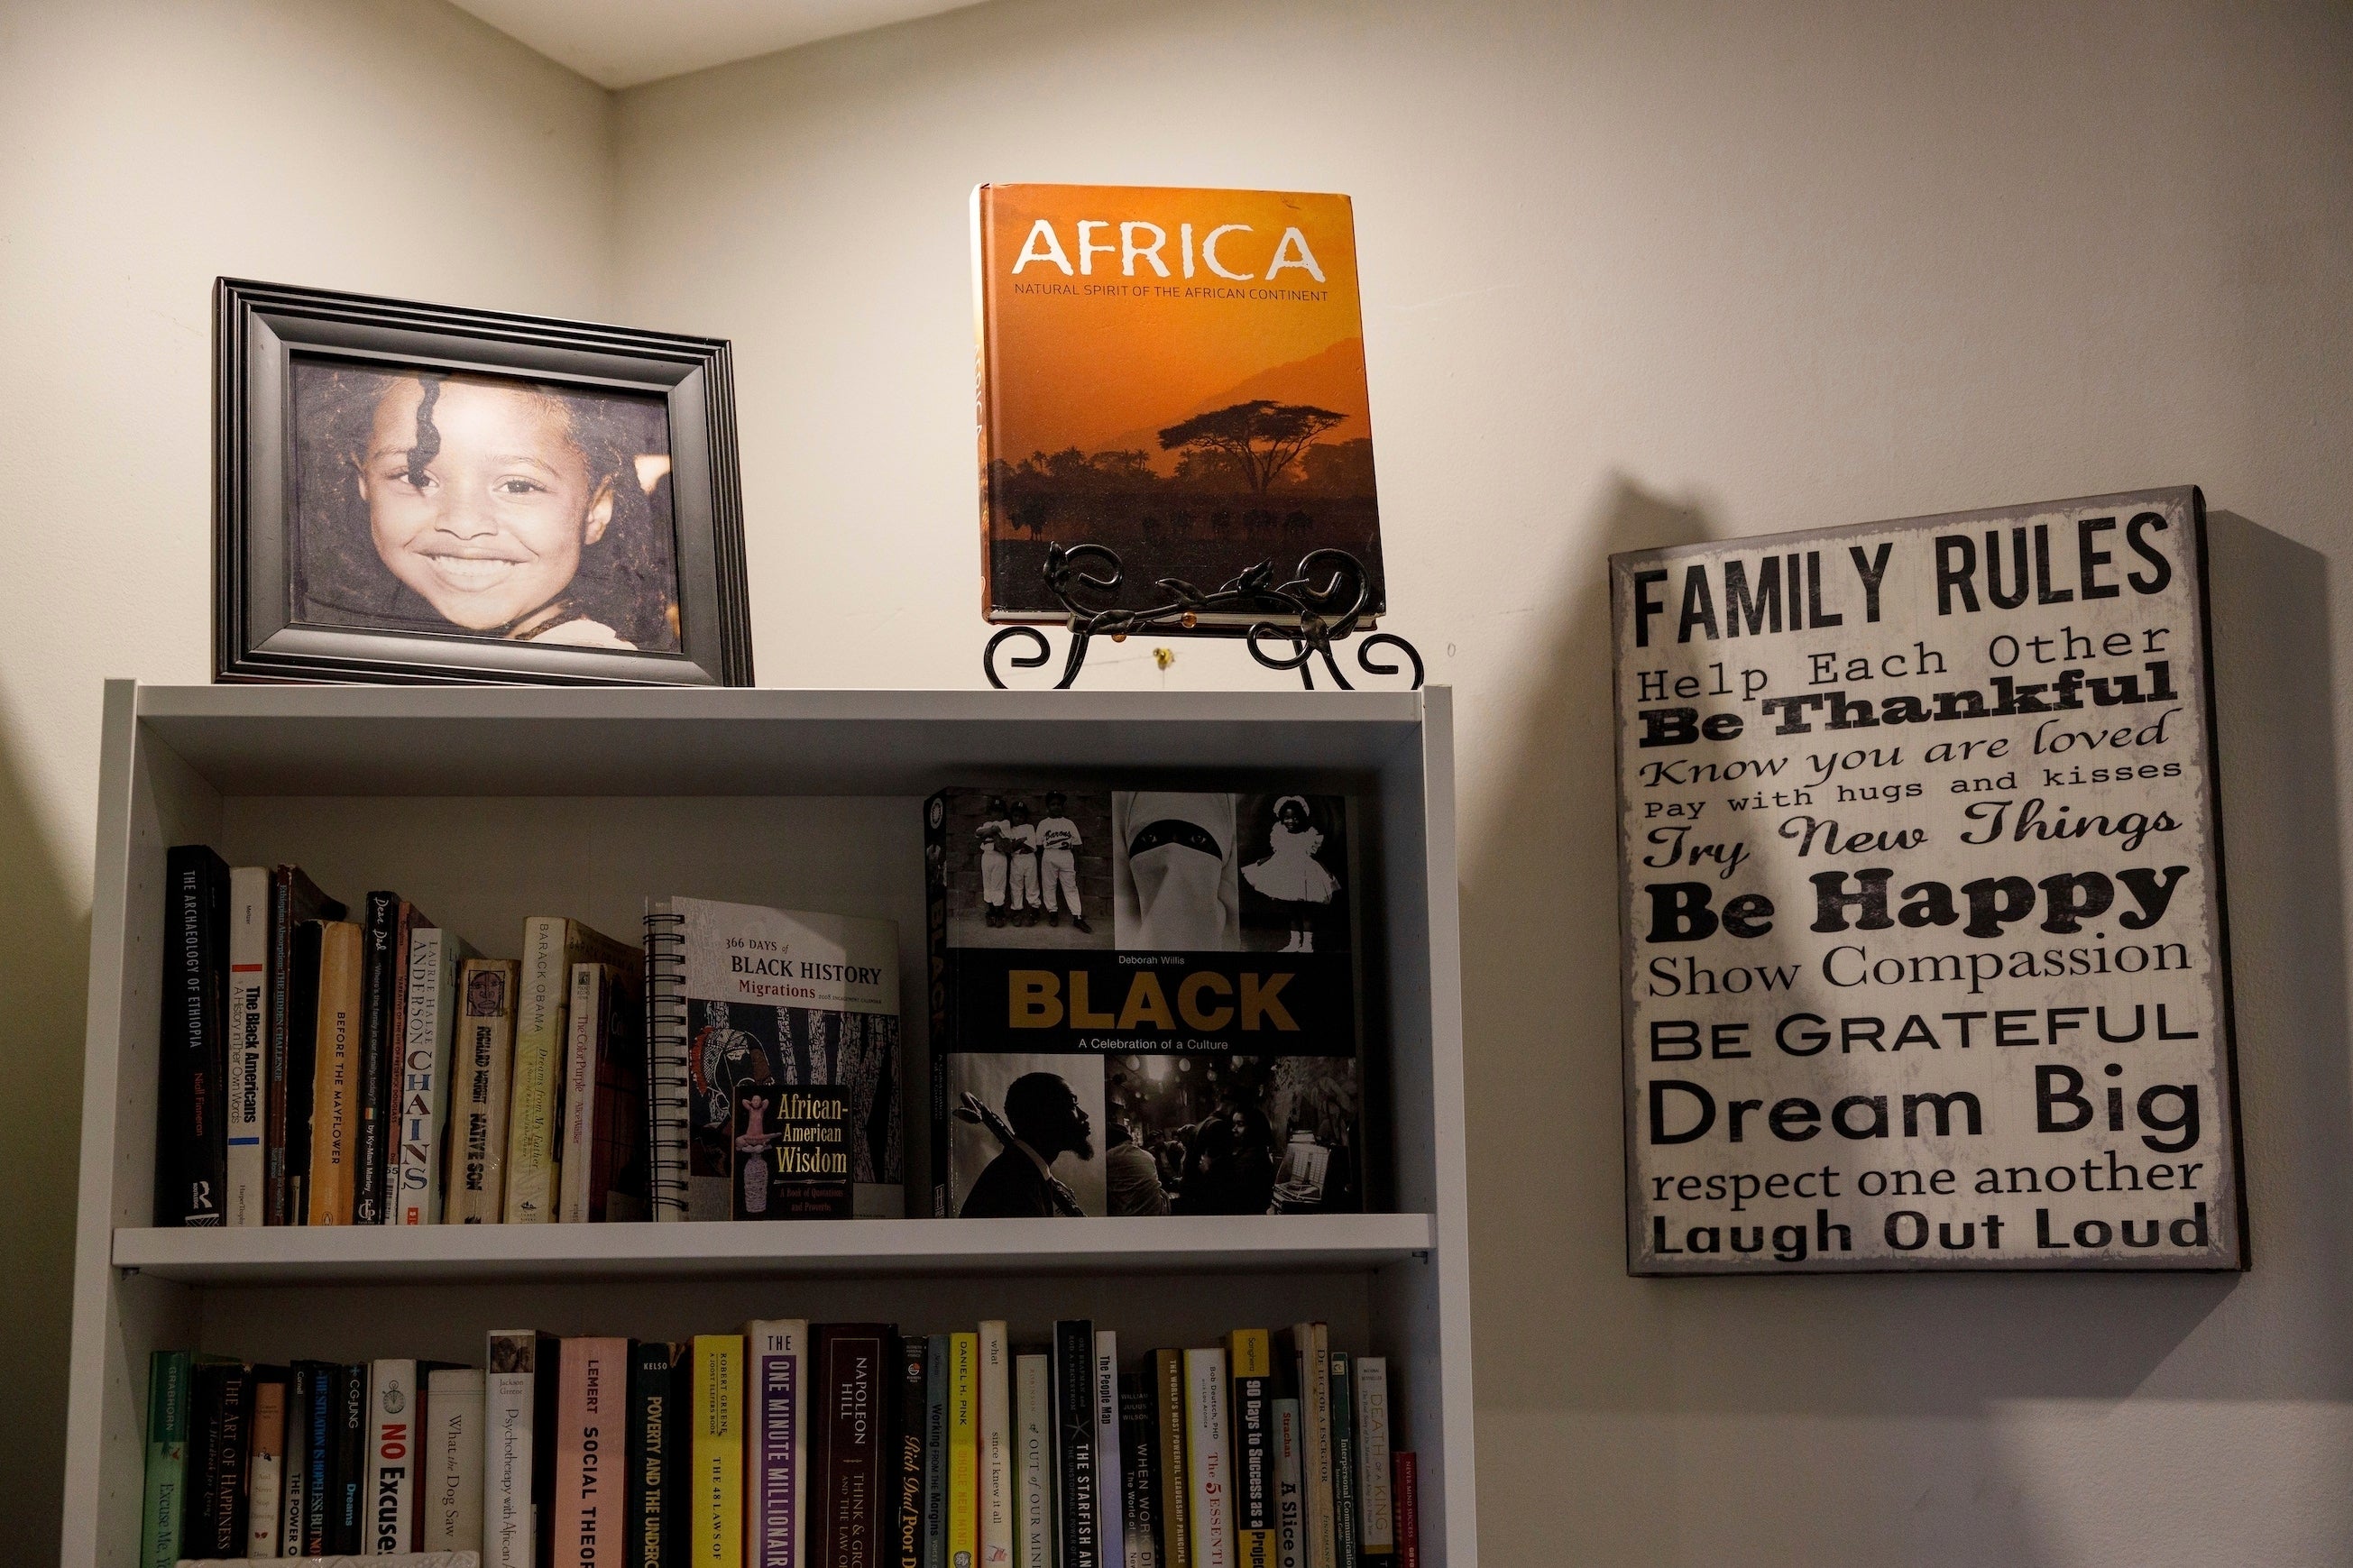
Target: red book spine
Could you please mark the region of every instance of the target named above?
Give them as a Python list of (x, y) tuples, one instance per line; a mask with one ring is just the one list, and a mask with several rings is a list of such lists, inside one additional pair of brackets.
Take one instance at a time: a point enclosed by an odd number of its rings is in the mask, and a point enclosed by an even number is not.
[(1392, 1455), (1393, 1482), (1393, 1509), (1397, 1568), (1419, 1568), (1419, 1519), (1416, 1454), (1399, 1450)]

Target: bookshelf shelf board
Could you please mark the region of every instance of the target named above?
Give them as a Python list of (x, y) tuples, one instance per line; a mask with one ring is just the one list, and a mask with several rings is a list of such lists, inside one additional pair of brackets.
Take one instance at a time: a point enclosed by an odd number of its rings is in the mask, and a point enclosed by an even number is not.
[(1151, 1219), (860, 1220), (803, 1223), (274, 1228), (118, 1228), (113, 1237), (112, 1264), (177, 1282), (219, 1285), (370, 1281), (412, 1283), (480, 1280), (765, 1277), (824, 1274), (953, 1276), (1020, 1272), (1332, 1271), (1366, 1269), (1429, 1253), (1435, 1224), (1427, 1213), (1308, 1216), (1176, 1216)]

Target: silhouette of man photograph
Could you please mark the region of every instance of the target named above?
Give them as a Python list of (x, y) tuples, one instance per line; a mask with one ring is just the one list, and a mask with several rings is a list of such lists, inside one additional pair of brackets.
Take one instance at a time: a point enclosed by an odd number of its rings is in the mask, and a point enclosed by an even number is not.
[(1058, 1074), (1039, 1070), (1016, 1079), (1005, 1091), (1003, 1113), (1013, 1137), (984, 1170), (967, 1194), (960, 1212), (961, 1217), (1050, 1217), (1079, 1212), (1074, 1196), (1050, 1173), (1054, 1161), (1067, 1152), (1084, 1161), (1094, 1159), (1091, 1121), (1070, 1085)]

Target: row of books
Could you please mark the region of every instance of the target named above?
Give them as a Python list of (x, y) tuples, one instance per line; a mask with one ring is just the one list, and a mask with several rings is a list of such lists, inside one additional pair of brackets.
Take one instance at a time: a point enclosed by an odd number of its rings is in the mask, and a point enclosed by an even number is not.
[(966, 1332), (902, 1336), (893, 1326), (783, 1320), (681, 1342), (492, 1331), (483, 1371), (406, 1359), (265, 1366), (180, 1352), (156, 1352), (151, 1369), (141, 1568), (186, 1562), (477, 1552), (487, 1568), (1356, 1568), (1377, 1560), (1411, 1568), (1419, 1561), (1415, 1455), (1393, 1448), (1388, 1363), (1332, 1347), (1324, 1323), (1232, 1331), (1219, 1346), (1155, 1350), (1124, 1370), (1115, 1332), (1082, 1319), (1055, 1322), (1050, 1343), (1024, 1348), (996, 1321)]
[[(678, 900), (649, 904), (642, 943), (625, 942), (559, 916), (525, 920), (520, 959), (489, 958), (394, 891), (369, 891), (358, 920), (295, 867), (230, 868), (207, 846), (169, 850), (154, 1213), (158, 1226), (407, 1225), (809, 1217), (903, 1211), (898, 1174), (896, 928), (879, 922)], [(733, 983), (792, 1000), (729, 1023), (725, 1003), (707, 1008), (691, 1038), (681, 928), (691, 911), (733, 948), (718, 958)], [(806, 985), (778, 978), (786, 960), (759, 958), (763, 944), (832, 978)]]
[[(231, 868), (206, 846), (169, 854), (156, 1209), (159, 1226), (835, 1217), (905, 1213), (898, 937), (893, 922), (678, 897), (649, 901), (639, 942), (615, 942), (575, 920), (528, 919), (519, 960), (485, 957), (393, 891), (369, 892), (356, 920), (294, 867)], [(944, 1217), (1309, 1214), (1365, 1208), (1359, 879), (1346, 797), (1293, 790), (1118, 790), (1075, 779), (1060, 789), (945, 789), (924, 802), (932, 1214)]]

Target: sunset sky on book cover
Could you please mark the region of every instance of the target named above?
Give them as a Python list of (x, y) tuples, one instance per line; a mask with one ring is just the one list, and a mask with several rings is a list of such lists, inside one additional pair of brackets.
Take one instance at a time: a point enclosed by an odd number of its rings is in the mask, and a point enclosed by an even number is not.
[(1378, 525), (1351, 203), (1346, 195), (1087, 185), (983, 184), (973, 195), (981, 353), (979, 397), (986, 615), (997, 621), (1061, 618), (1040, 577), (1047, 544), (1102, 543), (1119, 552), (1126, 571), (1123, 605), (1149, 603), (1155, 578), (1178, 577), (1207, 592), (1263, 561), (1285, 582), (1310, 551), (1335, 546), (1356, 555), (1371, 572), (1369, 611), (1383, 608)]

